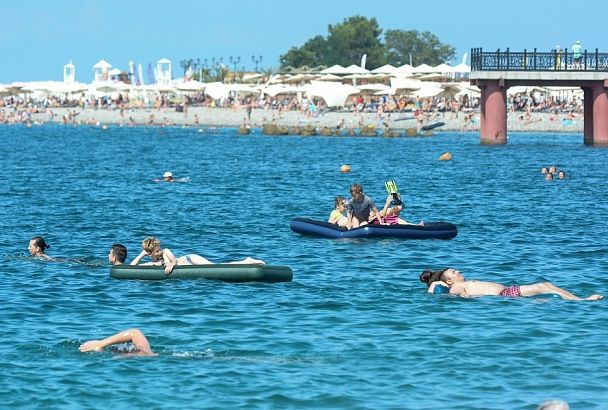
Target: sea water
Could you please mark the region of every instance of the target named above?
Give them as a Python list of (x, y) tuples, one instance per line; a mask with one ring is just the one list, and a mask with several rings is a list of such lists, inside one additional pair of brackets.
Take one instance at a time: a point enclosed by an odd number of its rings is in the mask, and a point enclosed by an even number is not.
[[(239, 136), (234, 129), (93, 127), (1, 126), (0, 241), (2, 245), (0, 276), (0, 389), (3, 408), (244, 408), (283, 408), (534, 409), (542, 401), (556, 398), (568, 401), (573, 409), (599, 409), (608, 407), (607, 302), (572, 302), (550, 297), (507, 299), (496, 297), (465, 299), (428, 294), (418, 278), (422, 270), (456, 267), (468, 278), (512, 284), (550, 281), (579, 295), (608, 294), (608, 204), (606, 194), (608, 149), (584, 147), (581, 134), (512, 134), (506, 146), (481, 146), (478, 134), (441, 132), (422, 138), (307, 137)], [(385, 180), (396, 180), (405, 204), (404, 216), (410, 221), (447, 221), (458, 225), (458, 236), (451, 240), (366, 239), (341, 241), (299, 236), (289, 230), (290, 219), (299, 216), (327, 219), (336, 195), (347, 195), (350, 183), (359, 182), (380, 207), (385, 202)], [(142, 239), (153, 234), (178, 255), (195, 252), (220, 263), (250, 256), (294, 269), (294, 282), (234, 284), (203, 280), (149, 282), (110, 279), (107, 252), (114, 241), (126, 244), (130, 260), (139, 253)], [(122, 358), (114, 352), (80, 354), (78, 345), (134, 326), (142, 330), (159, 356), (152, 358)], [(35, 235), (44, 235), (57, 262), (44, 262), (27, 256), (28, 240)], [(567, 172), (566, 180), (545, 181), (539, 169), (553, 164)], [(154, 183), (167, 170), (185, 183)], [(453, 154), (452, 161), (437, 161), (446, 150)], [(342, 163), (352, 166), (349, 174), (339, 173)]]

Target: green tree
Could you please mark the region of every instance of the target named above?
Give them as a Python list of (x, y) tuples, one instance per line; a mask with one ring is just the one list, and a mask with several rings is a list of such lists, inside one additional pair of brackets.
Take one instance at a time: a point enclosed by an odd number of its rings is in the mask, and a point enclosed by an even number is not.
[(424, 63), (431, 65), (437, 65), (450, 60), (455, 56), (455, 48), (449, 45), (443, 44), (439, 41), (438, 37), (428, 31), (421, 33), (415, 30), (387, 30), (384, 36), (388, 62), (394, 65), (401, 65), (409, 62), (411, 53), (412, 65), (415, 66)]
[(279, 60), (282, 67), (290, 66), (294, 67), (309, 66), (316, 66), (323, 63), (320, 61), (326, 61), (328, 49), (327, 40), (322, 36), (319, 35), (309, 40), (300, 48), (293, 47), (285, 54), (280, 56)]
[(347, 66), (354, 64), (359, 65), (363, 55), (367, 53), (367, 67), (378, 66), (385, 64), (385, 51), (380, 39), (382, 32), (375, 18), (368, 19), (361, 16), (353, 16), (336, 25), (329, 25), (327, 38), (319, 35), (309, 40), (301, 47), (293, 47), (285, 54), (280, 56), (281, 67), (291, 66), (298, 67), (306, 65), (311, 67), (321, 65), (329, 66), (336, 64)]
[(328, 29), (329, 33), (327, 40), (328, 46), (328, 60), (324, 61), (324, 65), (339, 64), (343, 66), (348, 66), (354, 64), (359, 65), (363, 55), (367, 54), (367, 67), (378, 67), (386, 63), (385, 51), (380, 38), (382, 34), (382, 30), (379, 26), (375, 18), (368, 19), (362, 16), (353, 16), (334, 26), (329, 25)]

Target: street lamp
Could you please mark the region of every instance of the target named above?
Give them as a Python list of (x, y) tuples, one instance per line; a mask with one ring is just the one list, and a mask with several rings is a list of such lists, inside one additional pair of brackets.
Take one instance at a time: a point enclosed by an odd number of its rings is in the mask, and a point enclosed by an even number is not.
[(241, 60), (241, 58), (239, 57), (234, 57), (230, 56), (229, 59), (230, 64), (234, 65), (233, 66), (233, 75), (234, 81), (236, 84), (236, 79), (237, 65)]
[(258, 68), (258, 64), (262, 62), (263, 56), (260, 55), (257, 59), (255, 55), (252, 55), (252, 61), (255, 65), (255, 71), (257, 74)]

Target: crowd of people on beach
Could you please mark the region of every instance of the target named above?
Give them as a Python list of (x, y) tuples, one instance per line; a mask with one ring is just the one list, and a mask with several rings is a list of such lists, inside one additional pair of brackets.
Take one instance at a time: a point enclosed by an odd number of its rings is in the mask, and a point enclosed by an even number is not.
[[(226, 97), (215, 99), (203, 93), (190, 94), (179, 97), (170, 97), (166, 94), (156, 95), (149, 100), (139, 97), (130, 99), (126, 93), (118, 93), (112, 98), (108, 95), (97, 97), (91, 95), (72, 100), (62, 99), (52, 95), (41, 99), (35, 99), (26, 94), (0, 98), (0, 124), (61, 123), (65, 125), (84, 124), (94, 126), (103, 125), (95, 117), (77, 118), (84, 111), (117, 112), (116, 122), (123, 125), (170, 126), (178, 124), (169, 116), (161, 116), (171, 111), (182, 114), (180, 124), (195, 126), (199, 125), (198, 115), (189, 113), (191, 107), (222, 108), (235, 112), (245, 110), (244, 124), (250, 126), (252, 110), (262, 110), (269, 122), (282, 119), (286, 112), (298, 112), (305, 119), (317, 118), (330, 110), (322, 98), (290, 95), (263, 96), (234, 93)], [(331, 111), (356, 114), (375, 114), (378, 123), (385, 123), (387, 128), (392, 121), (399, 118), (395, 115), (402, 113), (405, 117), (410, 116), (419, 123), (430, 123), (444, 119), (456, 119), (461, 122), (460, 130), (467, 131), (479, 129), (479, 97), (466, 94), (456, 97), (418, 97), (415, 93), (407, 95), (352, 95), (342, 109)], [(522, 114), (517, 117), (523, 126), (533, 124), (533, 113), (549, 113), (549, 121), (562, 121), (564, 126), (573, 125), (583, 112), (583, 104), (581, 98), (565, 99), (550, 98), (530, 92), (510, 95), (507, 102), (509, 112)], [(134, 114), (140, 111), (152, 112), (144, 121)], [(60, 118), (54, 113), (60, 108), (64, 111)]]

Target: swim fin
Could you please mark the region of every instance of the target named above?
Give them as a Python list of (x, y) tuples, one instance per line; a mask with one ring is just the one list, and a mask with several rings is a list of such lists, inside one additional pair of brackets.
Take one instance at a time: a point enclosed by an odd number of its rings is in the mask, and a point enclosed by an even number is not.
[(394, 194), (398, 193), (398, 189), (396, 184), (394, 180), (389, 180), (391, 181), (386, 181), (385, 184), (386, 189), (389, 194)]

